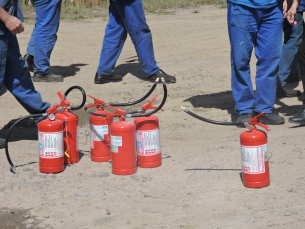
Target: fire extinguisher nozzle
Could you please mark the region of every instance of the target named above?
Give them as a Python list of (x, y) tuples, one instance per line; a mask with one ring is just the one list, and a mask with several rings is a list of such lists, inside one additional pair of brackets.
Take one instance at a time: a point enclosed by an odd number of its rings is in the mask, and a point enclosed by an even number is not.
[(10, 170), (11, 170), (12, 173), (17, 174), (18, 174), (18, 172), (15, 166), (12, 166)]
[(181, 109), (186, 112), (188, 112), (188, 109), (186, 107), (182, 106), (181, 105)]

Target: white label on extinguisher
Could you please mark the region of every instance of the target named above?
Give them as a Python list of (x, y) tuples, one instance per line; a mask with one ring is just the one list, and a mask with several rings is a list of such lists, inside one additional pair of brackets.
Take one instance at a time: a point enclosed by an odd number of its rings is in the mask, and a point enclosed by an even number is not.
[(264, 173), (265, 171), (265, 159), (266, 155), (268, 158), (268, 148), (267, 144), (263, 144), (265, 145), (251, 146), (241, 146), (242, 165), (242, 169), (243, 173), (253, 174), (257, 174)]
[(122, 146), (122, 137), (120, 136), (112, 136), (111, 134), (111, 152), (116, 153), (118, 153), (118, 146)]
[(148, 156), (155, 155), (161, 153), (160, 149), (159, 130), (158, 128), (153, 130), (148, 130), (144, 131), (138, 130), (136, 134), (137, 136), (137, 149), (138, 155), (143, 156)]
[(107, 135), (108, 133), (108, 125), (91, 125), (91, 130), (93, 138), (93, 141), (104, 141), (104, 135)]
[(59, 132), (55, 132), (51, 133), (47, 132), (38, 132), (39, 138), (39, 154), (41, 158), (58, 158), (63, 157), (64, 150), (63, 141), (63, 132), (61, 131)]

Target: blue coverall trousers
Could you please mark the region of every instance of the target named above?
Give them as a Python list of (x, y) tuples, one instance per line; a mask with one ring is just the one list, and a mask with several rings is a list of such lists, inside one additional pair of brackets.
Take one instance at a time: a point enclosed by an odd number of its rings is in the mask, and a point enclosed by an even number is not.
[(34, 73), (38, 72), (46, 74), (49, 72), (50, 63), (50, 59), (51, 53), (55, 45), (57, 38), (57, 32), (59, 27), (60, 17), (61, 4), (62, 0), (31, 0), (36, 12), (36, 16), (35, 21), (36, 23), (31, 36), (29, 43), (28, 42), (27, 54), (34, 56), (34, 62), (35, 66)]
[(298, 48), (302, 41), (303, 29), (304, 25), (303, 12), (299, 12), (295, 15), (295, 19), (299, 22), (298, 23), (297, 25), (290, 25), (286, 18), (285, 20), (284, 18), (283, 28), (284, 36), (284, 42), (282, 50), (282, 54), (279, 65), (278, 79), (278, 83), (281, 84), (286, 84), (287, 79), (290, 74), (298, 76), (295, 78), (298, 78), (299, 73), (299, 69)]
[(31, 114), (35, 114), (44, 113), (46, 109), (50, 107), (50, 104), (46, 102), (43, 102), (40, 93), (35, 90), (34, 86), (24, 60), (22, 58), (20, 53), (19, 46), (16, 36), (8, 31), (0, 35), (0, 87), (4, 84), (6, 87), (14, 96), (23, 107)]
[[(246, 6), (234, 4), (228, 2), (228, 26), (231, 48), (231, 82), (232, 92), (235, 103), (235, 111), (237, 115), (245, 113), (259, 112), (271, 113), (275, 102), (276, 80), (282, 48), (282, 25), (283, 19), (282, 8), (282, 4), (266, 9), (254, 9)], [(255, 48), (255, 54), (257, 58), (256, 69), (256, 92), (255, 95), (251, 81), (250, 68), (249, 64), (253, 48)]]
[(150, 76), (160, 70), (159, 69), (155, 60), (151, 32), (146, 22), (142, 1), (143, 0), (123, 0), (113, 1), (111, 0), (109, 8), (109, 21), (106, 27), (104, 39), (100, 57), (99, 66), (96, 73), (107, 75), (112, 75), (114, 70), (115, 65), (124, 45), (128, 33), (130, 36), (134, 45), (142, 68), (146, 76)]

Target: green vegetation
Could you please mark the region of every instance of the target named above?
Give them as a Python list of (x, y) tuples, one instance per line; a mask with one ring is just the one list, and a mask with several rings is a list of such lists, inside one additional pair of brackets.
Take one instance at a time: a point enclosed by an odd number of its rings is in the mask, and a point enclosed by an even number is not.
[[(61, 15), (61, 19), (68, 19), (73, 20), (78, 19), (100, 17), (104, 20), (108, 20), (108, 11), (109, 1), (91, 0), (83, 0), (84, 4), (79, 1), (74, 1), (66, 0), (62, 2)], [(226, 0), (143, 0), (144, 10), (149, 13), (166, 14), (173, 14), (175, 9), (184, 8), (196, 7), (200, 5), (207, 4), (216, 4), (222, 7), (226, 7)], [(20, 0), (25, 20), (28, 21), (34, 21), (35, 17), (35, 8), (30, 4), (28, 0)], [(196, 9), (193, 13), (199, 13)]]

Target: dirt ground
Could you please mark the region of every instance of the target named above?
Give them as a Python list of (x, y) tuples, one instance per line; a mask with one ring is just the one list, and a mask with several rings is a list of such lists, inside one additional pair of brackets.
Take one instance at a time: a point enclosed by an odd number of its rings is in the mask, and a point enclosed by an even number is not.
[[(284, 98), (276, 100), (275, 111), (285, 117), (286, 124), (272, 127), (268, 134), (271, 186), (259, 189), (250, 189), (243, 186), (241, 178), (241, 158), (239, 136), (244, 129), (233, 126), (220, 126), (208, 124), (195, 119), (185, 113), (180, 109), (182, 105), (202, 116), (217, 120), (227, 121), (236, 120), (230, 84), (230, 66), (229, 53), (230, 49), (226, 23), (226, 10), (211, 6), (202, 6), (194, 14), (194, 9), (178, 10), (172, 15), (147, 15), (147, 20), (152, 32), (156, 59), (160, 68), (177, 77), (177, 83), (168, 85), (169, 96), (164, 107), (165, 112), (157, 112), (160, 122), (163, 165), (152, 169), (139, 168), (136, 174), (128, 176), (120, 176), (111, 174), (111, 163), (91, 163), (89, 141), (86, 135), (87, 126), (86, 115), (80, 110), (80, 162), (68, 167), (60, 174), (44, 174), (39, 172), (38, 156), (37, 127), (30, 121), (20, 125), (12, 135), (9, 147), (12, 159), (17, 166), (18, 175), (10, 172), (4, 149), (0, 150), (2, 157), (0, 161), (0, 228), (121, 228), (181, 228), (185, 229), (206, 228), (304, 228), (305, 214), (304, 196), (305, 192), (304, 163), (304, 127), (290, 124), (287, 119), (300, 109), (302, 98)], [(70, 86), (79, 85), (89, 94), (107, 102), (123, 102), (132, 101), (141, 97), (149, 90), (152, 84), (146, 80), (137, 60), (134, 48), (129, 38), (117, 63), (116, 72), (125, 76), (122, 82), (99, 85), (94, 85), (93, 80), (98, 64), (106, 22), (99, 19), (75, 21), (61, 21), (57, 42), (51, 58), (52, 72), (64, 74), (64, 83), (35, 83), (37, 90), (41, 92), (43, 99), (53, 104), (59, 101), (57, 92), (65, 92)], [(11, 120), (27, 115), (26, 111), (22, 108), (9, 92), (2, 89), (0, 101), (0, 137), (4, 137)], [(34, 24), (25, 22), (25, 32), (18, 36), (22, 54), (25, 54), (27, 44)], [(80, 99), (80, 95), (71, 93), (70, 99), (76, 104)], [(162, 97), (162, 90), (160, 85), (153, 94), (159, 94), (158, 103)], [(251, 63), (253, 80), (255, 73), (255, 56)], [(87, 105), (93, 101), (88, 98)]]

